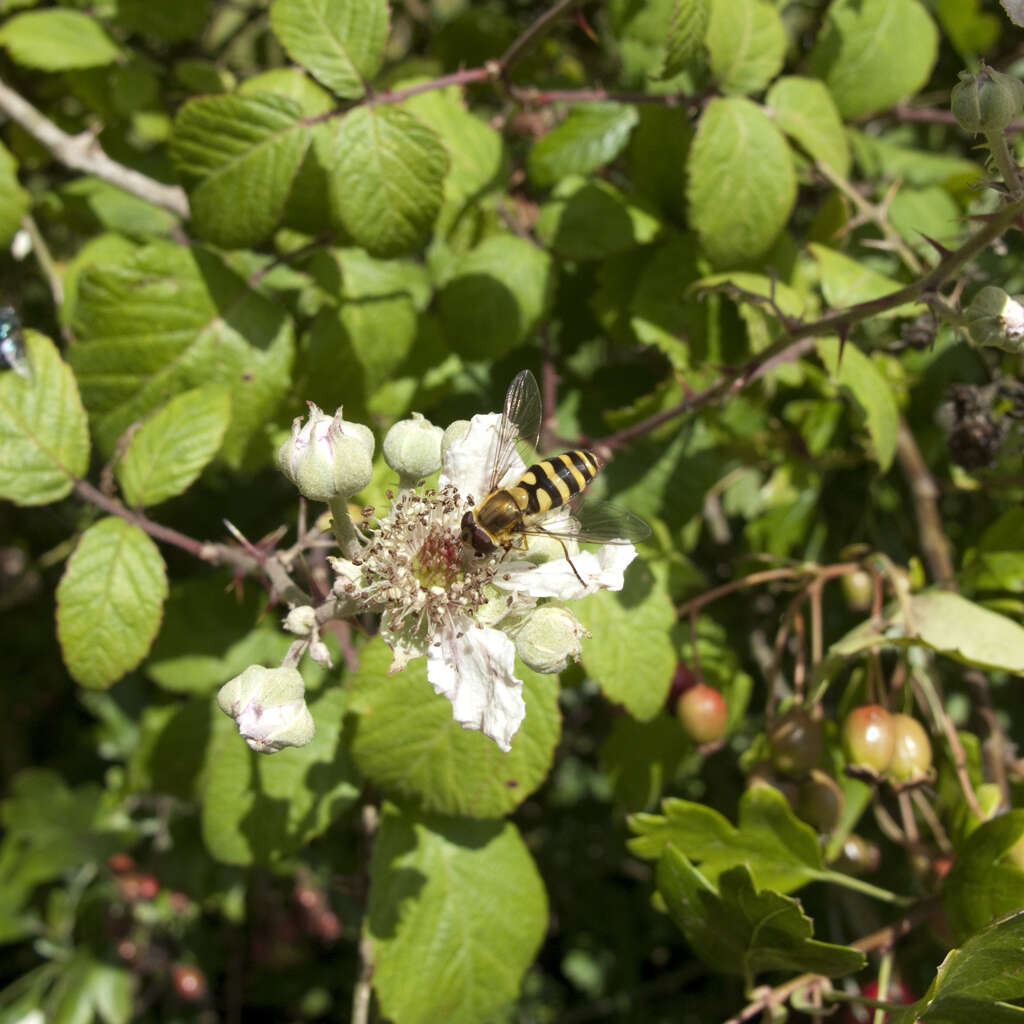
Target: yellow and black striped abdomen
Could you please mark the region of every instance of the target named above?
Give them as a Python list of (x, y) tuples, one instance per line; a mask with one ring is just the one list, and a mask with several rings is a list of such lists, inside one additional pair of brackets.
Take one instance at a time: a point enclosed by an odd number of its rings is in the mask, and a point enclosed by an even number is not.
[(524, 516), (534, 516), (563, 505), (586, 488), (595, 477), (601, 466), (600, 459), (592, 452), (580, 449), (566, 452), (530, 466), (516, 483), (505, 489), (513, 498)]

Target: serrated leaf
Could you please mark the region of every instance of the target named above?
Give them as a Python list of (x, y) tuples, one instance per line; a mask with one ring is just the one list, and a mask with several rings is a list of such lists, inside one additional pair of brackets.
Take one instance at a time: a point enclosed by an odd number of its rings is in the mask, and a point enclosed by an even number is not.
[(774, 82), (766, 97), (766, 104), (774, 113), (776, 122), (783, 132), (797, 142), (816, 162), (827, 165), (842, 179), (848, 177), (850, 170), (850, 153), (843, 124), (831, 95), (823, 83), (817, 80), (795, 76), (786, 76)]
[(94, 959), (85, 951), (78, 951), (63, 965), (59, 980), (49, 995), (47, 1020), (57, 1024), (90, 1024), (97, 1019), (104, 1024), (128, 1024), (133, 1014), (133, 976), (128, 969), (110, 965)]
[(292, 186), (310, 143), (310, 131), (300, 120), (303, 111), (295, 101), (275, 93), (200, 97), (183, 104), (176, 117), (170, 151), (180, 173), (191, 182), (190, 197), (192, 220), (201, 236), (224, 248), (246, 248), (261, 242), (279, 223)]
[(785, 29), (776, 6), (766, 0), (712, 0), (706, 36), (711, 71), (723, 93), (745, 95), (763, 90), (782, 68), (787, 44)]
[(1009, 509), (987, 528), (975, 547), (966, 552), (961, 578), (964, 587), (967, 591), (1003, 590), (1015, 593), (1024, 592), (1024, 508), (1015, 507)]
[(230, 393), (224, 388), (208, 388), (189, 391), (177, 396), (146, 422), (133, 437), (123, 459), (116, 467), (117, 478), (128, 504), (134, 507), (152, 506), (186, 491), (218, 452), (230, 420)]
[(886, 646), (923, 646), (972, 666), (985, 669), (999, 669), (1024, 676), (1024, 628), (1013, 620), (972, 602), (958, 594), (935, 589), (911, 595), (905, 600), (906, 612), (899, 602), (885, 610), (880, 622), (867, 620), (829, 648), (829, 657), (842, 659), (870, 649)]
[(642, 85), (646, 79), (660, 75), (666, 60), (668, 35), (676, 0), (648, 0), (640, 4), (632, 0), (617, 0), (609, 5), (614, 36), (619, 46), (624, 78), (631, 84)]
[(912, 1006), (895, 1012), (889, 1017), (893, 1024), (914, 1024), (927, 1020), (928, 1024), (974, 1024), (980, 1020), (988, 1024), (1017, 1024), (1024, 1019), (1024, 1008), (1008, 1004), (1007, 1000), (1024, 998), (1024, 912), (1018, 912), (992, 924), (947, 954), (925, 996)]
[(376, 256), (391, 256), (411, 250), (426, 240), (443, 200), (443, 185), (449, 164), (448, 155), (434, 131), (406, 111), (391, 106), (365, 107), (355, 108), (338, 121), (323, 126), (326, 131), (317, 137), (323, 163), (333, 170), (329, 179), (331, 204), (338, 220), (354, 241)]
[(95, 19), (82, 12), (64, 9), (50, 9), (39, 11), (31, 11), (15, 15), (0, 26), (0, 46), (6, 47), (12, 61), (24, 66), (45, 71), (63, 71), (107, 65), (120, 58), (120, 50)]
[(211, 696), (215, 689), (250, 665), (280, 663), (290, 645), (290, 638), (279, 629), (275, 617), (266, 614), (266, 596), (262, 590), (247, 588), (241, 597), (226, 592), (228, 581), (221, 576), (177, 582), (172, 586), (165, 610), (163, 625), (145, 666), (145, 674), (162, 688), (174, 692)]
[(570, 175), (587, 175), (615, 159), (625, 147), (639, 118), (634, 106), (618, 103), (609, 102), (576, 105), (564, 121), (532, 146), (528, 159), (528, 173), (534, 183), (543, 187), (549, 186)]
[(677, 662), (677, 654), (668, 632), (676, 621), (674, 606), (668, 593), (665, 573), (643, 562), (634, 562), (626, 571), (622, 592), (602, 591), (575, 603), (574, 613), (593, 636), (583, 643), (582, 663), (588, 674), (597, 682), (608, 699), (623, 705), (631, 715), (643, 721), (651, 720), (663, 707)]
[(380, 67), (388, 31), (388, 6), (385, 0), (274, 0), (270, 12), (271, 28), (292, 60), (308, 69), (318, 80), (343, 99), (358, 99), (365, 94), (368, 81), (375, 76)]
[[(331, 387), (336, 388), (336, 380), (342, 375), (353, 394), (371, 394), (391, 378), (410, 352), (416, 339), (419, 322), (418, 314), (429, 302), (432, 294), (429, 279), (423, 266), (410, 260), (376, 260), (360, 249), (331, 250), (313, 261), (310, 268), (317, 280), (340, 279), (340, 302), (336, 306), (323, 308), (313, 322), (309, 338), (309, 362), (303, 366), (316, 376), (329, 376)], [(317, 402), (319, 395), (315, 383), (309, 399)], [(336, 406), (339, 397), (335, 391), (330, 401)]]
[[(808, 247), (818, 265), (821, 287), (827, 303), (834, 310), (884, 297), (901, 289), (904, 285), (830, 247), (811, 242)], [(915, 316), (925, 311), (926, 307), (919, 303), (909, 302), (873, 315), (877, 317), (900, 317)]]
[(141, 529), (115, 517), (103, 518), (85, 531), (67, 564), (57, 591), (57, 634), (68, 671), (83, 686), (104, 690), (141, 662), (158, 631), (168, 588), (165, 564), (156, 546)]
[(734, 265), (754, 260), (769, 248), (783, 228), (796, 200), (796, 182), (791, 153), (780, 131), (756, 104), (740, 98), (713, 99), (703, 114), (687, 160), (688, 181), (687, 198), (690, 219), (710, 260), (719, 265)]
[(512, 823), (416, 817), (387, 808), (374, 842), (367, 930), (374, 947), (373, 983), (384, 1016), (406, 1024), (472, 1024), (491, 1019), (517, 997), (522, 976), (536, 954), (547, 927), (547, 899), (541, 879), (520, 834)]
[(169, 235), (180, 223), (180, 219), (166, 209), (159, 207), (98, 178), (86, 175), (70, 180), (53, 193), (64, 205), (66, 215), (73, 216), (81, 210), (80, 216), (96, 221), (100, 227), (133, 238), (144, 239), (152, 236)]
[(332, 685), (308, 705), (316, 726), (314, 739), (304, 747), (288, 748), (269, 756), (253, 753), (239, 736), (233, 722), (225, 715), (217, 715), (201, 786), (202, 828), (204, 843), (213, 856), (223, 862), (238, 865), (274, 863), (324, 831), (358, 796), (361, 784), (341, 735), (348, 694), (345, 689)]
[(30, 379), (12, 372), (0, 373), (0, 496), (22, 505), (41, 505), (57, 501), (71, 493), (75, 478), (84, 476), (88, 466), (90, 449), (88, 423), (73, 374), (49, 339), (31, 330), (24, 330), (24, 338), (32, 372)]
[(669, 844), (686, 851), (691, 859), (700, 863), (701, 873), (713, 883), (721, 873), (739, 864), (746, 864), (757, 887), (785, 893), (827, 876), (816, 835), (810, 827), (797, 819), (782, 794), (770, 786), (755, 786), (745, 792), (740, 801), (738, 826), (734, 826), (718, 812), (702, 804), (671, 798), (662, 802), (663, 815), (637, 814), (627, 820), (636, 837), (627, 842), (633, 854), (646, 859), (659, 859)]
[(833, 0), (828, 9), (825, 24), (809, 60), (813, 72), (825, 80), (840, 112), (847, 119), (888, 108), (917, 91), (928, 79), (937, 56), (938, 32), (930, 15), (917, 0)]
[(641, 204), (630, 199), (608, 182), (574, 177), (560, 182), (540, 211), (536, 226), (536, 233), (541, 242), (566, 259), (581, 261), (599, 260), (653, 241), (663, 227), (661, 221)]
[(560, 730), (556, 677), (539, 675), (517, 665), (517, 674), (523, 678), (527, 714), (506, 755), (481, 732), (462, 729), (453, 719), (450, 702), (434, 693), (426, 677), (425, 660), (415, 660), (395, 676), (387, 675), (392, 656), (383, 641), (377, 638), (360, 651), (360, 667), (351, 680), (351, 712), (354, 716), (351, 751), (361, 771), (387, 794), (417, 802), (424, 810), (479, 818), (500, 816), (514, 809), (542, 783), (548, 773)]
[(690, 69), (702, 52), (710, 16), (711, 0), (675, 0), (668, 28), (667, 47), (664, 66), (659, 77), (663, 79), (671, 78), (683, 71)]
[(793, 973), (808, 972), (835, 977), (859, 970), (867, 962), (864, 954), (849, 947), (813, 940), (813, 921), (802, 912), (799, 901), (769, 890), (755, 891), (752, 875), (745, 865), (736, 866), (719, 875), (717, 892), (679, 849), (670, 845), (658, 862), (657, 887), (664, 898), (671, 917), (681, 929), (696, 953), (715, 970), (742, 975), (750, 988), (757, 973), (772, 969)]
[(838, 386), (850, 393), (864, 414), (866, 427), (872, 443), (872, 451), (881, 471), (887, 471), (895, 455), (899, 425), (899, 412), (896, 400), (889, 382), (870, 357), (853, 345), (847, 345), (840, 356), (839, 341), (833, 337), (817, 340), (816, 346), (822, 360)]
[(955, 937), (961, 941), (988, 925), (995, 919), (1024, 906), (1024, 870), (1007, 855), (1024, 834), (1024, 810), (1014, 810), (981, 824), (972, 832), (958, 850), (952, 868), (944, 880), (942, 895), (949, 923)]
[(7, 247), (14, 235), (20, 229), (22, 220), (30, 205), (30, 194), (19, 185), (17, 174), (17, 161), (6, 147), (0, 142), (0, 246)]
[(541, 249), (511, 234), (492, 234), (463, 257), (455, 266), (453, 275), (439, 295), (438, 303), (446, 336), (451, 348), (465, 359), (498, 359), (532, 334), (547, 311), (553, 286), (552, 258)]
[(109, 255), (109, 263), (87, 266), (81, 271), (71, 320), (78, 343), (71, 356), (96, 437), (104, 453), (111, 454), (124, 431), (165, 404), (168, 398), (193, 388), (222, 385), (231, 390), (232, 415), (220, 455), (230, 463), (238, 466), (254, 433), (263, 428), (289, 386), (294, 346), (293, 326), (282, 307), (250, 289), (247, 282), (206, 249), (161, 243)]

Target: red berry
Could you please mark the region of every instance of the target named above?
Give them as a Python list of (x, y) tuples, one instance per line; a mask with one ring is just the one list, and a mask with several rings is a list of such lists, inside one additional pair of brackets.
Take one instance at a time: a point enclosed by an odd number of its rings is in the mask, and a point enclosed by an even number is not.
[(779, 719), (772, 729), (769, 738), (772, 762), (776, 770), (786, 775), (795, 776), (804, 774), (819, 763), (823, 748), (822, 733), (820, 723), (801, 707), (794, 707)]
[(719, 691), (703, 683), (699, 683), (687, 690), (677, 702), (676, 713), (687, 735), (697, 743), (701, 744), (710, 743), (720, 739), (725, 733), (727, 726), (728, 712), (725, 700)]
[(876, 704), (859, 706), (848, 714), (842, 725), (841, 736), (843, 746), (850, 764), (867, 768), (877, 774), (883, 773), (890, 764), (895, 746), (895, 732), (892, 715), (884, 708)]
[(892, 756), (886, 773), (893, 782), (906, 783), (919, 781), (928, 775), (932, 764), (932, 751), (928, 736), (922, 725), (914, 718), (901, 714), (891, 716), (894, 735), (894, 747)]
[(193, 965), (177, 963), (172, 966), (172, 984), (177, 994), (183, 999), (190, 1002), (200, 1001), (205, 995), (207, 990), (206, 978), (202, 971)]
[(667, 699), (667, 706), (669, 710), (674, 709), (682, 695), (696, 685), (696, 678), (685, 662), (679, 660), (673, 677)]
[(123, 852), (119, 852), (111, 855), (108, 859), (107, 864), (111, 871), (117, 874), (122, 874), (134, 870), (135, 866), (135, 862), (133, 857), (127, 853)]

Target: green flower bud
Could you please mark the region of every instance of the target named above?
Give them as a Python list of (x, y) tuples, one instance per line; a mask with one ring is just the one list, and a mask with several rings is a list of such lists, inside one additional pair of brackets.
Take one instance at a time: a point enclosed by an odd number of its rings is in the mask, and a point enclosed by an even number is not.
[(273, 753), (287, 746), (304, 746), (312, 740), (314, 733), (313, 719), (305, 703), (305, 686), (299, 671), (293, 667), (265, 668), (254, 664), (225, 684), (217, 695), (218, 706), (236, 722), (240, 734), (254, 752)]
[(372, 477), (373, 434), (365, 425), (344, 421), (340, 406), (334, 417), (328, 417), (314, 403), (308, 403), (310, 412), (305, 424), (299, 416), (293, 421), (291, 437), (278, 450), (278, 465), (282, 472), (307, 499), (326, 502), (338, 497), (349, 497), (364, 488)]
[(548, 674), (561, 672), (567, 665), (569, 660), (578, 660), (582, 650), (580, 639), (589, 634), (569, 611), (557, 605), (544, 605), (531, 613), (514, 637), (517, 654), (528, 667), (538, 672)]
[(959, 83), (953, 88), (951, 96), (951, 109), (960, 127), (972, 133), (1000, 131), (1006, 128), (1017, 115), (1024, 104), (1024, 84), (1019, 79), (984, 66), (976, 75), (965, 71), (959, 73)]
[(965, 311), (968, 334), (975, 345), (993, 347), (1016, 354), (1024, 353), (1024, 306), (997, 286), (986, 286), (977, 293)]
[(441, 444), (445, 432), (439, 427), (432, 424), (420, 414), (414, 412), (410, 419), (397, 422), (391, 427), (384, 439), (382, 450), (386, 463), (404, 479), (420, 480), (437, 471), (441, 464)]

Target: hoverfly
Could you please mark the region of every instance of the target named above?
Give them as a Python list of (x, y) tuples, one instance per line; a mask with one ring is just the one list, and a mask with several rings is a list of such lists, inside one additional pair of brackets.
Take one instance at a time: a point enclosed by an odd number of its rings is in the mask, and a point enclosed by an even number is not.
[[(538, 384), (530, 371), (525, 370), (516, 375), (507, 392), (498, 436), (491, 450), (488, 495), (473, 509), (466, 512), (461, 521), (461, 541), (478, 555), (488, 555), (500, 547), (507, 550), (527, 548), (527, 535), (552, 536), (559, 540), (576, 577), (583, 583), (561, 539), (564, 535), (580, 542), (628, 543), (645, 539), (651, 530), (641, 518), (605, 502), (590, 501), (584, 506), (579, 505), (586, 487), (594, 480), (603, 462), (590, 450), (576, 449), (532, 463), (517, 479), (506, 481), (520, 442), (534, 451), (540, 435), (542, 406)], [(574, 517), (562, 532), (543, 527), (550, 513), (565, 505)]]
[(5, 306), (0, 309), (0, 357), (7, 366), (21, 376), (27, 379), (32, 377), (32, 368), (22, 329), (21, 320), (13, 307)]

